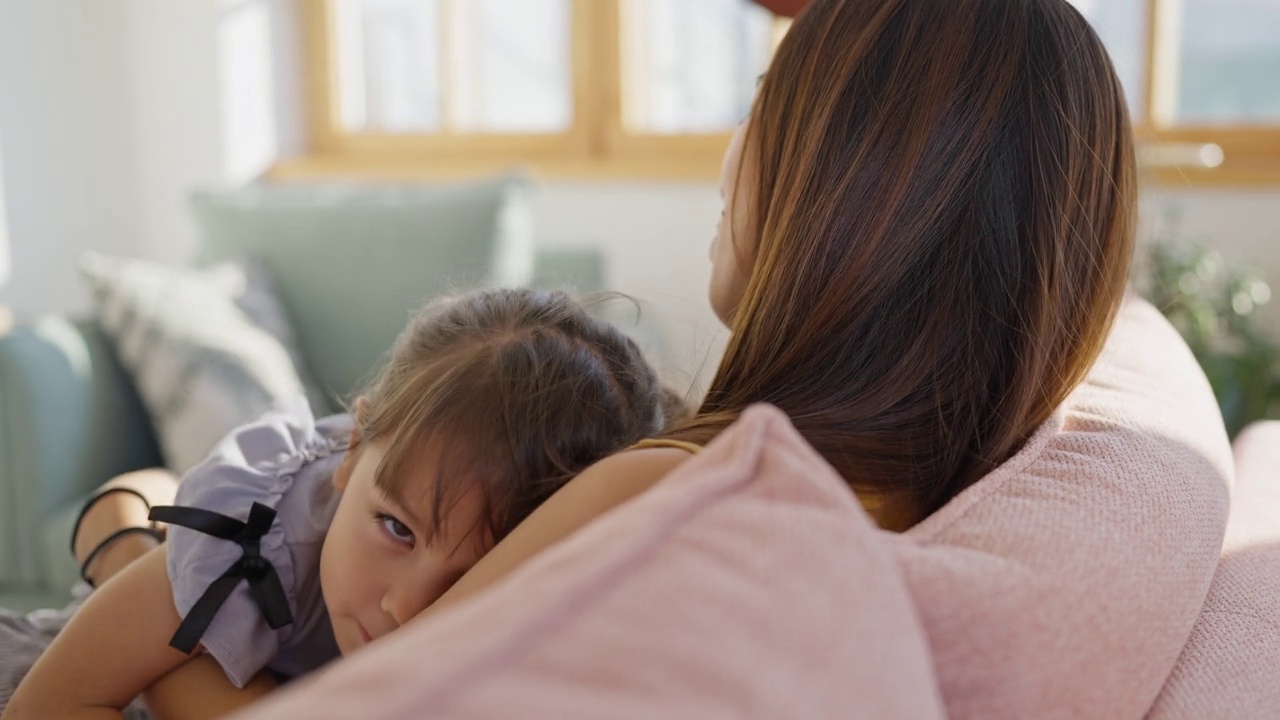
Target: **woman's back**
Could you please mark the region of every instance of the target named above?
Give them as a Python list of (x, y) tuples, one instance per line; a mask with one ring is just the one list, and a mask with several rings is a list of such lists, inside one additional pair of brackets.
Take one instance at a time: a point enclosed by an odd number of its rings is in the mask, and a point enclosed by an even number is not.
[(729, 193), (729, 205), (747, 203), (748, 216), (728, 237), (744, 279), (741, 295), (717, 307), (732, 320), (733, 338), (697, 419), (670, 436), (705, 443), (753, 402), (774, 403), (858, 492), (900, 498), (906, 525), (916, 522), (1013, 453), (1082, 378), (1100, 349), (1126, 281), (1133, 237), (1134, 158), (1124, 96), (1099, 39), (1066, 0), (816, 0), (795, 20), (761, 85), (743, 140), (743, 160)]

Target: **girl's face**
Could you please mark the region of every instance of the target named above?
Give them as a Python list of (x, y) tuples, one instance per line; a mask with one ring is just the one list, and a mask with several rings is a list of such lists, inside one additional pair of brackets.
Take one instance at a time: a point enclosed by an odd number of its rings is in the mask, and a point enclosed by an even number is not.
[(758, 231), (754, 226), (755, 165), (750, 153), (746, 152), (745, 143), (748, 125), (745, 121), (734, 134), (724, 157), (720, 190), (724, 207), (711, 248), (712, 273), (709, 290), (709, 297), (712, 308), (726, 326), (731, 325), (734, 313), (743, 296), (755, 257), (758, 240)]
[[(345, 655), (399, 628), (441, 596), (482, 556), (483, 550), (466, 535), (479, 516), (479, 496), (469, 495), (457, 502), (445, 524), (445, 532), (437, 532), (429, 545), (421, 539), (429, 535), (427, 507), (410, 507), (392, 498), (375, 484), (375, 473), (387, 449), (376, 443), (354, 443), (334, 475), (334, 483), (342, 497), (322, 548), (320, 574), (322, 592), (340, 651)], [(423, 489), (410, 499), (430, 497), (429, 489), (436, 478), (438, 453), (428, 448), (406, 465), (416, 476), (407, 480), (406, 486)]]

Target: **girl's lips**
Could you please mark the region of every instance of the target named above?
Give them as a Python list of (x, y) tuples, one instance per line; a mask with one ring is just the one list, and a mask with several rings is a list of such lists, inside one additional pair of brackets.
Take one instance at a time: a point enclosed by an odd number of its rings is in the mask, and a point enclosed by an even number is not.
[(364, 627), (364, 626), (357, 621), (357, 626), (364, 644), (368, 644), (372, 642), (372, 637)]

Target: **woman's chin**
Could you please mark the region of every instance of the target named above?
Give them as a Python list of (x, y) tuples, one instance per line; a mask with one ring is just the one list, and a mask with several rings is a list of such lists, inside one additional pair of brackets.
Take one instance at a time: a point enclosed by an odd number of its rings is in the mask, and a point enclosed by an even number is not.
[(725, 315), (719, 298), (715, 288), (711, 287), (708, 293), (708, 298), (709, 304), (713, 312), (720, 321), (727, 326)]
[(716, 316), (726, 328), (732, 327), (732, 323), (736, 308), (733, 304), (725, 302), (723, 298), (713, 288), (709, 294), (709, 300), (711, 308)]

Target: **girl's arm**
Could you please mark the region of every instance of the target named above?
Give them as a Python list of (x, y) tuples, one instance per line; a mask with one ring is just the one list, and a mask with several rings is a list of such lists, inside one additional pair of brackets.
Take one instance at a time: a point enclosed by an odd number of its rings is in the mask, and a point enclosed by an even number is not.
[(607, 458), (591, 466), (569, 482), (533, 512), (488, 553), (445, 593), (420, 615), (429, 616), (440, 609), (470, 597), (498, 581), (533, 556), (569, 535), (593, 519), (651, 487), (691, 456), (687, 451), (669, 448), (653, 448), (627, 451)]
[(214, 664), (217, 674), (210, 672), (211, 657), (193, 658), (167, 645), (181, 621), (173, 602), (165, 546), (161, 545), (124, 569), (92, 594), (45, 652), (18, 687), (0, 720), (120, 720), (124, 706), (153, 685), (156, 690), (156, 716), (165, 720), (183, 720), (209, 717), (210, 708), (229, 711), (248, 704), (271, 689), (256, 680), (243, 691), (236, 689)]
[[(142, 693), (153, 720), (211, 720), (229, 715), (263, 697), (278, 687), (276, 682), (268, 673), (258, 673), (243, 690), (231, 683), (220, 665), (210, 655), (200, 654), (191, 658), (157, 681)], [(100, 572), (103, 583), (133, 561), (145, 555), (154, 545), (154, 541), (143, 536), (132, 536), (118, 541), (121, 546), (118, 551), (114, 544), (110, 551), (113, 555), (103, 554), (103, 568)]]
[(156, 720), (211, 720), (229, 715), (265, 696), (278, 687), (275, 680), (265, 672), (257, 674), (243, 690), (235, 687), (226, 676), (221, 666), (210, 655), (202, 654), (192, 658), (153, 685), (143, 694), (151, 715)]
[[(276, 683), (267, 673), (259, 673), (244, 690), (236, 688), (226, 677), (220, 665), (208, 655), (196, 655), (157, 681), (143, 693), (152, 717), (158, 720), (203, 720), (227, 715), (275, 689)], [(106, 497), (93, 505), (85, 515), (76, 547), (77, 560), (81, 561), (102, 539), (123, 528), (141, 526), (148, 522), (146, 506), (136, 496), (121, 494)], [(129, 535), (115, 541), (100, 553), (87, 572), (101, 585), (156, 547), (156, 539), (143, 535)], [(178, 480), (166, 471), (157, 469), (140, 471), (117, 477), (103, 486), (103, 490), (113, 487), (128, 487), (143, 494), (150, 506), (173, 504)]]

